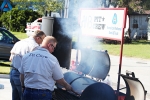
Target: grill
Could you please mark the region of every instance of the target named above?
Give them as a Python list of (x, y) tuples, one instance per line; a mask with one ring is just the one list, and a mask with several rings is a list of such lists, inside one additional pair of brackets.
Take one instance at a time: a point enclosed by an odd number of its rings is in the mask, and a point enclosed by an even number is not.
[[(64, 79), (72, 86), (73, 90), (79, 94), (81, 95), (79, 96), (78, 96), (72, 93), (66, 91), (61, 88), (64, 88), (57, 84), (57, 89), (54, 90), (53, 99), (54, 100), (92, 100), (115, 100), (116, 98), (116, 96), (114, 90), (108, 85), (100, 82), (100, 80), (102, 80), (106, 78), (110, 69), (110, 60), (109, 56), (106, 51), (99, 51), (88, 49), (82, 49), (81, 52), (81, 60), (77, 67), (75, 71), (68, 71), (64, 73)], [(78, 73), (82, 73), (83, 74), (78, 74)]]
[(53, 100), (79, 100), (79, 97), (72, 93), (70, 93), (64, 90), (60, 89), (55, 89), (53, 93)]

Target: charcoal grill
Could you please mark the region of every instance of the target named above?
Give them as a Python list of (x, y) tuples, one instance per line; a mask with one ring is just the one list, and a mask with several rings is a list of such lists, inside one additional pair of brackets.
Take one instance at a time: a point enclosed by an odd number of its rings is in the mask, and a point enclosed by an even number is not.
[[(73, 90), (79, 94), (80, 94), (80, 96), (73, 93), (68, 92), (62, 89), (64, 88), (59, 85), (57, 85), (57, 89), (55, 89), (55, 96), (54, 96), (56, 100), (115, 100), (116, 98), (116, 96), (114, 90), (108, 85), (104, 83), (101, 83), (101, 80), (104, 80), (108, 74), (108, 73), (110, 69), (110, 59), (108, 54), (107, 51), (99, 51), (88, 49), (81, 49), (81, 58), (80, 63), (76, 65), (77, 67), (75, 71), (68, 71), (64, 73), (64, 79), (72, 86)], [(79, 73), (81, 74), (78, 74)]]
[(53, 93), (53, 100), (79, 100), (79, 96), (76, 95), (72, 93), (70, 93), (64, 90), (60, 89), (55, 89)]

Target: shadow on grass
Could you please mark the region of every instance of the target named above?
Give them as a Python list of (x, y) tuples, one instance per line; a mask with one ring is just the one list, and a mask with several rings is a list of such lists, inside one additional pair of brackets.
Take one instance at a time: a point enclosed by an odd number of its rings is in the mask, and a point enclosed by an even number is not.
[(5, 64), (0, 62), (0, 67), (10, 67), (10, 64)]
[(146, 40), (132, 40), (132, 44), (138, 45), (139, 44), (150, 44), (150, 41)]

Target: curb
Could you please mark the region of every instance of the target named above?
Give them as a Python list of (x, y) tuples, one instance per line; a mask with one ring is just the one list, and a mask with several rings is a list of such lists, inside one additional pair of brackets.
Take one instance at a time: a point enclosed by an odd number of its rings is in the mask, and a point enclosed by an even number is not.
[(9, 77), (10, 79), (9, 74), (0, 74), (0, 78), (2, 78), (9, 79)]

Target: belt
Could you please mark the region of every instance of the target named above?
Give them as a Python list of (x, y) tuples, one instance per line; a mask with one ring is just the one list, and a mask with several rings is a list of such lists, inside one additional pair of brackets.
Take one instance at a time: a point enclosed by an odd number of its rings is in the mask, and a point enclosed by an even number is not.
[(41, 89), (29, 88), (25, 87), (25, 90), (34, 91), (44, 91), (53, 92), (47, 89)]
[(12, 67), (13, 70), (17, 70), (18, 72), (18, 69), (14, 67)]
[(11, 63), (10, 67), (11, 66), (13, 70), (17, 70), (18, 71), (17, 67), (16, 69)]

